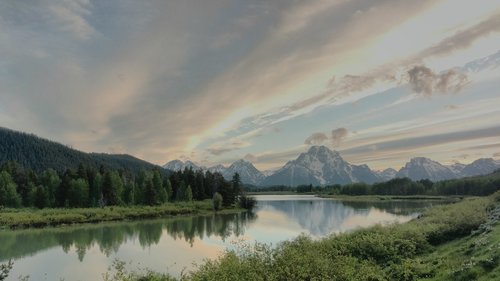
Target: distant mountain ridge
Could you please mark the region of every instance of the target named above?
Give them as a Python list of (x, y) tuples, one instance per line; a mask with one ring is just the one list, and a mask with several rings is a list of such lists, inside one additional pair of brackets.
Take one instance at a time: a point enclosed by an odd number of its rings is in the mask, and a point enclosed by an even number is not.
[(0, 165), (7, 161), (15, 161), (25, 168), (37, 171), (42, 171), (49, 168), (59, 171), (63, 171), (69, 168), (76, 169), (80, 163), (94, 167), (98, 169), (102, 165), (114, 169), (125, 169), (134, 172), (138, 172), (142, 169), (152, 169), (159, 166), (153, 164), (126, 154), (87, 153), (73, 149), (59, 143), (48, 140), (37, 136), (0, 127)]
[(282, 168), (271, 172), (267, 171), (261, 172), (249, 162), (244, 160), (238, 160), (228, 167), (218, 165), (208, 168), (197, 165), (189, 161), (184, 162), (177, 160), (171, 161), (164, 166), (176, 171), (178, 167), (182, 169), (188, 167), (221, 173), (226, 179), (231, 179), (235, 172), (239, 173), (243, 183), (258, 186), (284, 185), (288, 186), (346, 184), (358, 182), (372, 183), (386, 181), (398, 177), (407, 177), (413, 180), (429, 179), (433, 181), (489, 174), (500, 168), (500, 162), (491, 158), (485, 158), (479, 159), (467, 165), (458, 163), (448, 166), (424, 157), (414, 157), (398, 171), (391, 168), (380, 171), (371, 170), (367, 165), (354, 165), (349, 163), (342, 158), (339, 152), (331, 150), (324, 146), (311, 146), (307, 152), (302, 153), (294, 160), (287, 162)]
[(173, 160), (164, 165), (163, 164), (163, 168), (168, 169), (174, 171), (181, 171), (187, 168), (189, 169), (190, 168), (195, 171), (198, 170), (204, 170), (204, 167), (198, 165), (188, 160), (185, 162), (184, 162), (180, 160)]
[(165, 164), (163, 167), (171, 170), (176, 171), (187, 169), (200, 170), (213, 172), (217, 172), (223, 175), (226, 180), (230, 180), (236, 172), (240, 175), (242, 183), (253, 185), (259, 185), (265, 177), (264, 174), (254, 167), (254, 165), (246, 160), (241, 159), (234, 162), (228, 167), (223, 166), (221, 164), (207, 168), (196, 164), (188, 160), (184, 162), (180, 160), (173, 160)]
[(430, 159), (422, 157), (416, 157), (410, 160), (404, 167), (400, 169), (396, 176), (400, 178), (407, 177), (413, 180), (427, 179), (435, 181), (450, 179), (458, 177), (458, 175), (450, 168)]
[(378, 176), (365, 165), (351, 165), (342, 158), (338, 152), (331, 150), (324, 146), (312, 146), (307, 152), (301, 153), (297, 159), (286, 163), (285, 166), (266, 178), (261, 185), (285, 185), (294, 186), (308, 184), (318, 185), (339, 184), (344, 184), (363, 181), (369, 183), (377, 182)]

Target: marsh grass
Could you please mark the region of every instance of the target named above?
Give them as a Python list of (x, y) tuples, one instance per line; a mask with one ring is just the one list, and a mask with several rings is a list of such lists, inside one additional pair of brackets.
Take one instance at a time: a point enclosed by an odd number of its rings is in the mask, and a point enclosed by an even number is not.
[(9, 228), (13, 229), (17, 228), (40, 227), (74, 224), (85, 223), (95, 223), (109, 221), (129, 220), (165, 217), (181, 215), (193, 215), (213, 212), (211, 200), (203, 200), (205, 201), (183, 202), (169, 203), (158, 206), (116, 206), (100, 208), (42, 209), (4, 209), (0, 211), (0, 228)]

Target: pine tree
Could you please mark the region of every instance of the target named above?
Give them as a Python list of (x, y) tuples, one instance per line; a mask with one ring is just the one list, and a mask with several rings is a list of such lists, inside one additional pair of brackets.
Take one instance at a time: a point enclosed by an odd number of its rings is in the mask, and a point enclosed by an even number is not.
[(172, 198), (173, 192), (171, 183), (169, 179), (167, 178), (165, 178), (164, 183), (164, 188), (166, 192), (167, 197), (167, 201), (171, 200)]
[(68, 203), (67, 199), (68, 195), (68, 192), (70, 188), (70, 183), (74, 176), (73, 172), (69, 169), (67, 169), (62, 178), (61, 184), (57, 187), (56, 194), (56, 206), (61, 207), (68, 207)]
[(134, 205), (136, 204), (135, 197), (135, 189), (136, 191), (135, 185), (133, 181), (129, 181), (125, 184), (124, 193), (124, 200), (127, 205)]
[(102, 187), (103, 199), (106, 205), (119, 205), (122, 203), (123, 183), (119, 175), (116, 171), (107, 171), (105, 174)]
[(21, 207), (21, 198), (16, 189), (16, 184), (13, 180), (10, 174), (6, 171), (2, 171), (0, 174), (0, 205), (8, 207)]
[(176, 199), (176, 201), (180, 202), (181, 201), (185, 201), (187, 188), (184, 182), (185, 181), (181, 181), (177, 190)]
[(34, 197), (34, 206), (40, 209), (42, 209), (46, 207), (49, 207), (50, 205), (49, 195), (48, 188), (41, 185), (40, 185), (35, 188)]
[(146, 181), (148, 177), (148, 175), (145, 170), (141, 170), (136, 178), (135, 188), (135, 201), (140, 204), (147, 204), (146, 200), (147, 202), (145, 193), (146, 187)]
[(154, 186), (153, 180), (150, 178), (149, 178), (146, 180), (144, 193), (145, 204), (150, 205), (150, 206), (157, 205), (159, 201), (157, 192)]
[(89, 205), (93, 207), (97, 207), (99, 202), (102, 198), (102, 188), (103, 178), (100, 172), (96, 172), (93, 176), (92, 180), (89, 184)]
[(155, 169), (153, 173), (153, 186), (155, 190), (155, 192), (157, 196), (156, 200), (156, 204), (166, 203), (167, 199), (167, 194), (163, 186), (163, 182), (161, 176), (161, 175), (158, 169)]
[(68, 192), (68, 201), (69, 207), (86, 207), (88, 203), (89, 190), (89, 186), (86, 180), (80, 178), (78, 179), (71, 180), (70, 184), (70, 188)]
[(192, 190), (191, 186), (189, 184), (186, 189), (184, 201), (192, 202), (193, 197)]
[(47, 188), (48, 199), (49, 203), (46, 207), (55, 207), (56, 205), (56, 193), (61, 183), (61, 180), (56, 172), (52, 169), (48, 169), (43, 172), (41, 177), (40, 180), (42, 185)]

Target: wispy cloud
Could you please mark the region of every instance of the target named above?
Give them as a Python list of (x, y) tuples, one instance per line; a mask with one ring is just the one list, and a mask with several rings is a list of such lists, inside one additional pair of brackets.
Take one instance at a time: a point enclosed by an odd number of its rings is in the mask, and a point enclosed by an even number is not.
[(80, 39), (89, 39), (96, 31), (84, 17), (91, 14), (92, 3), (88, 0), (69, 0), (65, 1), (53, 1), (48, 8), (50, 12), (60, 29), (71, 32), (76, 37)]
[(228, 140), (223, 141), (212, 144), (207, 150), (209, 152), (214, 155), (218, 156), (231, 151), (242, 149), (242, 148), (250, 146), (249, 142), (240, 138), (236, 137), (237, 138), (232, 138)]
[[(304, 137), (306, 144), (327, 143), (349, 149), (351, 141), (364, 137), (345, 130), (331, 131), (331, 124), (340, 124), (354, 131), (353, 123), (376, 128), (383, 127), (366, 114), (356, 119), (342, 106), (372, 97), (374, 103), (387, 98), (376, 94), (397, 87), (412, 87), (421, 95), (458, 91), (468, 82), (475, 86), (473, 79), (468, 80), (449, 63), (442, 68), (431, 64), (429, 59), (445, 57), (470, 48), (481, 39), (498, 36), (499, 26), (498, 10), (469, 5), (470, 9), (457, 9), (453, 18), (438, 9), (443, 3), (451, 7), (456, 1), (291, 1), (245, 1), (239, 4), (220, 1), (131, 1), (45, 0), (40, 2), (0, 1), (0, 121), (3, 125), (36, 133), (84, 150), (127, 152), (159, 164), (196, 150), (196, 157), (210, 163), (251, 154), (261, 163), (272, 165), (305, 148)], [(382, 54), (372, 53), (373, 47), (387, 34), (430, 13), (442, 15), (432, 32), (439, 40), (414, 42), (419, 47), (401, 57), (394, 56), (387, 48)], [(392, 107), (372, 108), (373, 113), (397, 109), (420, 99), (419, 95), (404, 92), (412, 98), (399, 97)], [(468, 104), (468, 97), (460, 97), (461, 101), (442, 101), (443, 95), (435, 95), (430, 103), (438, 103), (441, 110), (448, 104)], [(410, 38), (405, 35), (391, 41), (391, 50), (401, 53)], [(416, 25), (415, 38), (426, 38), (427, 28)], [(332, 108), (342, 112), (334, 116), (320, 113)], [(446, 116), (463, 113), (462, 108), (446, 111)], [(384, 142), (366, 136), (366, 142)], [(404, 113), (398, 112), (392, 119), (397, 121)], [(296, 126), (281, 126), (292, 123)]]
[(258, 157), (254, 155), (249, 153), (250, 154), (246, 154), (243, 158), (245, 160), (251, 162), (256, 162), (258, 161)]
[(332, 144), (335, 148), (336, 147), (340, 146), (341, 142), (346, 138), (348, 134), (348, 130), (345, 128), (339, 128), (332, 130), (331, 134)]
[(455, 34), (444, 39), (437, 44), (428, 48), (420, 53), (418, 57), (425, 58), (432, 56), (441, 56), (469, 47), (472, 43), (478, 39), (489, 35), (496, 32), (500, 32), (500, 12), (496, 11), (494, 13), (484, 20), (475, 25), (457, 31)]
[(328, 141), (328, 136), (326, 136), (326, 134), (319, 132), (315, 133), (314, 133), (310, 136), (304, 141), (304, 144), (311, 145), (318, 145), (324, 143), (327, 139)]
[(357, 147), (343, 151), (348, 154), (366, 152), (373, 152), (372, 146), (376, 145), (378, 153), (382, 153), (392, 151), (410, 150), (418, 148), (443, 144), (468, 140), (481, 139), (500, 135), (500, 127), (492, 127), (488, 128), (484, 128), (462, 131), (428, 135), (424, 136), (416, 136), (408, 138), (385, 141)]

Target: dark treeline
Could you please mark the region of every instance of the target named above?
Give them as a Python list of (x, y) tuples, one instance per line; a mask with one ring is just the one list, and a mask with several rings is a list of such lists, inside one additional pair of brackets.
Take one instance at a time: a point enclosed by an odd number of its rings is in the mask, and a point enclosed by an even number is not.
[(273, 186), (259, 189), (255, 188), (251, 190), (255, 192), (264, 191), (288, 191), (300, 193), (327, 193), (333, 195), (400, 195), (404, 196), (409, 195), (435, 195), (440, 196), (457, 195), (486, 196), (492, 194), (500, 189), (500, 170), (488, 175), (457, 179), (446, 180), (435, 182), (425, 179), (414, 181), (408, 178), (397, 178), (384, 182), (371, 184), (361, 183), (355, 183), (343, 185), (336, 184), (336, 185), (323, 186), (303, 185), (295, 187), (279, 186)]
[(17, 208), (18, 207), (28, 207), (47, 208), (100, 207), (114, 205), (158, 205), (171, 201), (186, 201), (211, 199), (217, 191), (222, 197), (222, 206), (229, 206), (236, 202), (238, 195), (243, 191), (239, 175), (235, 174), (232, 181), (226, 181), (221, 174), (208, 172), (204, 173), (188, 169), (167, 175), (161, 168), (154, 168), (150, 170), (142, 170), (136, 173), (121, 169), (117, 170), (102, 166), (98, 169), (80, 163), (77, 169), (66, 169), (63, 173), (50, 169), (39, 172), (25, 168), (13, 161), (9, 161), (0, 166), (0, 206)]

